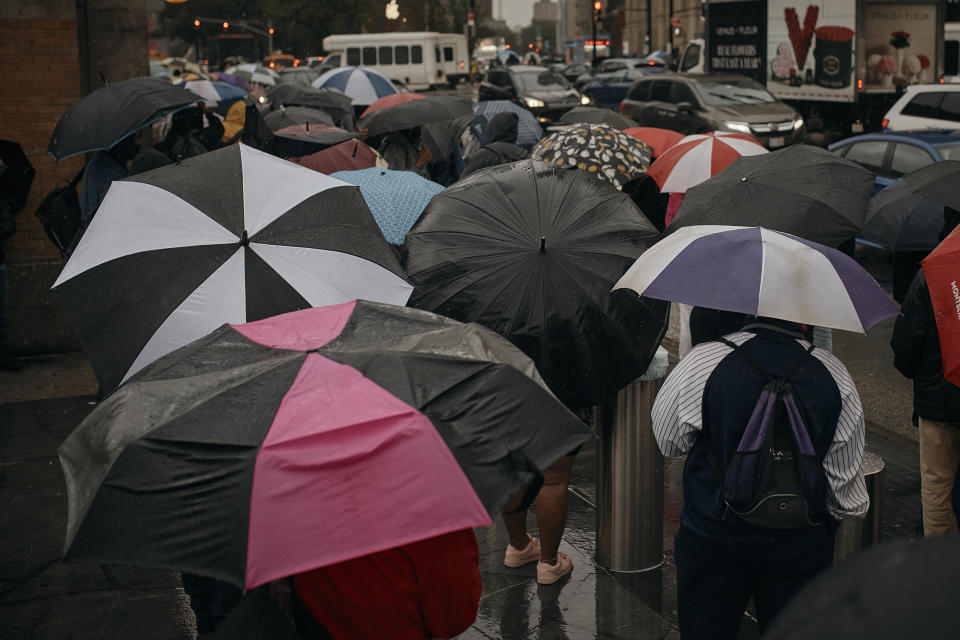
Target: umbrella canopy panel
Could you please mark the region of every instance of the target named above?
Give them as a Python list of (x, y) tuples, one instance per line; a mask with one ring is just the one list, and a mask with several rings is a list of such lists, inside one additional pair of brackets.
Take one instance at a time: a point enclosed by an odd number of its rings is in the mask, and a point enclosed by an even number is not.
[(960, 288), (957, 283), (960, 278), (960, 227), (956, 227), (921, 263), (927, 283), (941, 347), (944, 378), (960, 388)]
[(378, 99), (361, 113), (360, 118), (362, 119), (381, 109), (387, 108), (411, 101), (422, 100), (427, 97), (418, 93), (410, 92), (396, 93), (390, 94)]
[(960, 160), (949, 160), (931, 164), (905, 175), (902, 179), (913, 188), (917, 194), (930, 198), (954, 209), (960, 210), (960, 190), (957, 185), (960, 180)]
[(654, 157), (659, 157), (670, 148), (684, 139), (684, 135), (675, 131), (653, 127), (632, 127), (623, 130), (623, 132), (643, 142), (652, 148)]
[(316, 108), (295, 106), (281, 108), (270, 112), (264, 116), (264, 121), (273, 132), (292, 126), (308, 124), (318, 124), (332, 127), (335, 123), (333, 118), (328, 112)]
[(302, 125), (293, 125), (277, 130), (272, 140), (271, 150), (273, 154), (279, 157), (298, 157), (311, 154), (352, 139), (358, 138), (360, 134), (346, 131), (340, 128), (319, 124), (304, 124)]
[(682, 193), (719, 173), (740, 157), (764, 154), (769, 152), (757, 140), (746, 134), (721, 132), (717, 131), (708, 133), (688, 136), (678, 142), (657, 158), (648, 173), (657, 183), (663, 193)]
[(55, 283), (54, 290), (89, 357), (104, 392), (109, 391), (155, 359), (210, 332), (225, 322), (245, 322), (292, 310), (362, 298), (403, 304), (412, 290), (356, 188), (242, 145), (235, 145), (113, 183), (96, 215)]
[(719, 174), (688, 191), (669, 229), (696, 225), (717, 224), (760, 227), (789, 233), (830, 246), (836, 247), (854, 237), (862, 229), (868, 201), (874, 185), (874, 175), (860, 166), (826, 150), (808, 145), (794, 145), (775, 152), (738, 158)]
[(406, 239), (408, 277), (417, 285), (409, 305), (444, 314), (462, 321), (479, 322), (506, 337), (532, 358), (554, 393), (569, 406), (583, 407), (598, 404), (643, 373), (664, 335), (668, 306), (624, 293), (610, 295), (610, 288), (628, 267), (659, 235), (626, 195), (585, 173), (529, 159), (476, 172), (435, 196)]
[(530, 111), (506, 100), (493, 100), (491, 101), (481, 101), (474, 104), (473, 109), (474, 113), (485, 116), (488, 122), (495, 114), (507, 111), (519, 115), (517, 144), (524, 147), (531, 148), (544, 136), (544, 132), (539, 123)]
[(310, 85), (294, 84), (281, 84), (267, 90), (266, 97), (275, 104), (282, 105), (308, 107), (327, 111), (333, 116), (337, 117), (353, 112), (350, 98), (336, 89), (318, 89)]
[(335, 172), (331, 177), (358, 186), (371, 212), (388, 242), (395, 245), (403, 245), (406, 234), (416, 222), (433, 196), (442, 191), (445, 187), (409, 171), (394, 171), (383, 169), (372, 168), (363, 170)]
[(279, 578), (460, 529), (488, 525), (506, 500), (554, 461), (589, 438), (591, 432), (547, 391), (529, 359), (493, 332), (421, 311), (360, 301), (291, 313), (244, 325), (228, 325), (154, 363), (98, 407), (58, 449), (67, 479), (69, 511), (64, 558), (165, 568), (206, 575), (248, 588)]
[(608, 125), (602, 124), (575, 124), (550, 135), (539, 142), (530, 157), (562, 166), (578, 168), (618, 187), (644, 173), (650, 165), (652, 153), (651, 148), (638, 140)]
[(860, 236), (866, 240), (876, 243), (892, 251), (932, 251), (939, 243), (939, 234), (944, 222), (944, 206), (936, 201), (916, 194), (910, 186), (901, 179), (884, 188), (870, 199), (862, 232)]
[(564, 114), (556, 123), (561, 125), (581, 123), (600, 124), (606, 124), (621, 130), (638, 126), (637, 122), (618, 113), (612, 110), (595, 107), (578, 106), (580, 107), (575, 107)]
[(369, 106), (384, 96), (398, 92), (396, 86), (385, 76), (373, 70), (360, 67), (341, 67), (326, 72), (313, 82), (313, 86), (317, 88), (331, 88), (339, 90), (351, 98), (353, 106)]
[(644, 296), (704, 307), (864, 333), (877, 322), (897, 314), (899, 309), (867, 272), (852, 259), (837, 250), (794, 236), (756, 227), (703, 225), (684, 228), (663, 239), (638, 259), (615, 285), (615, 289), (629, 288)]
[(377, 151), (358, 139), (343, 142), (305, 156), (286, 158), (290, 161), (318, 172), (328, 175), (340, 171), (347, 171), (374, 168), (387, 168), (387, 164)]
[(468, 100), (452, 96), (433, 96), (419, 100), (403, 102), (394, 106), (378, 109), (359, 122), (359, 127), (366, 130), (372, 135), (414, 128), (431, 123), (448, 120), (472, 114), (471, 104)]
[(67, 109), (58, 121), (48, 147), (48, 152), (58, 161), (77, 154), (107, 149), (138, 130), (164, 118), (178, 109), (195, 104), (199, 101), (198, 95), (155, 77), (145, 77), (121, 81), (95, 90)]

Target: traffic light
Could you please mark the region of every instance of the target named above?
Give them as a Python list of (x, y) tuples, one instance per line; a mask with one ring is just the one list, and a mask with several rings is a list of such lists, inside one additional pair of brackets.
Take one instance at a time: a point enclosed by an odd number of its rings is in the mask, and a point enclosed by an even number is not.
[(222, 24), (222, 26), (224, 30), (228, 30), (229, 28), (229, 22), (225, 21)]
[(193, 24), (195, 28), (199, 28), (200, 26), (200, 21), (199, 19), (195, 19), (193, 22)]
[(598, 0), (593, 3), (594, 11), (594, 22), (597, 23), (601, 22), (603, 17), (603, 7), (602, 3)]
[(269, 35), (274, 35), (275, 33), (275, 29), (272, 27), (271, 26), (268, 30)]

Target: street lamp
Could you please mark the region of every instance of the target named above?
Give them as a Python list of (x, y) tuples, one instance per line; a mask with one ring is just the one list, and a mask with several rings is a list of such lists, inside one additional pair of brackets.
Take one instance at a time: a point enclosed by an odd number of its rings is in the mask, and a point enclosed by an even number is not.
[(593, 3), (594, 12), (592, 30), (593, 41), (592, 48), (592, 61), (595, 65), (596, 59), (597, 37), (597, 25), (602, 19), (602, 14), (603, 6), (601, 1), (598, 0)]

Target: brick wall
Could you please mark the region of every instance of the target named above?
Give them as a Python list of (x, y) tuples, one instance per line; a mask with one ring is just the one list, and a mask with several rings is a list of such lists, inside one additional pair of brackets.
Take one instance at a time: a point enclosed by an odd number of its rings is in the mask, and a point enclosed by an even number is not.
[(78, 343), (49, 290), (62, 266), (59, 253), (49, 240), (34, 213), (39, 202), (51, 189), (72, 179), (85, 163), (82, 155), (56, 163), (45, 151), (60, 116), (87, 92), (103, 85), (100, 74), (112, 81), (148, 74), (146, 0), (0, 0), (0, 85), (5, 89), (0, 105), (0, 138), (20, 142), (36, 172), (26, 206), (16, 217), (17, 232), (5, 245), (9, 284), (9, 347), (17, 355), (45, 354), (79, 349)]
[(0, 101), (0, 138), (20, 142), (37, 173), (26, 206), (16, 217), (17, 233), (6, 244), (7, 263), (59, 259), (59, 253), (49, 240), (33, 213), (42, 198), (60, 181), (69, 181), (83, 165), (83, 156), (56, 163), (46, 150), (56, 123), (67, 107), (82, 98), (76, 20), (0, 19), (0, 86), (6, 87), (5, 98)]

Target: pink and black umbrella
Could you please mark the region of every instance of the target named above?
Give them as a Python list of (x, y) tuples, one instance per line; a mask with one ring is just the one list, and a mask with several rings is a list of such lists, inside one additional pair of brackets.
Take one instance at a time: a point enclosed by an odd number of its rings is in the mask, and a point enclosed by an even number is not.
[(333, 306), (303, 310), (245, 324), (228, 325), (154, 362), (97, 407), (58, 449), (67, 482), (69, 509), (64, 559), (165, 568), (208, 576), (249, 588), (283, 577), (464, 528), (488, 525), (508, 497), (525, 486), (538, 487), (541, 470), (589, 438), (591, 432), (548, 391), (530, 359), (493, 331), (422, 311), (378, 303), (356, 301)]

